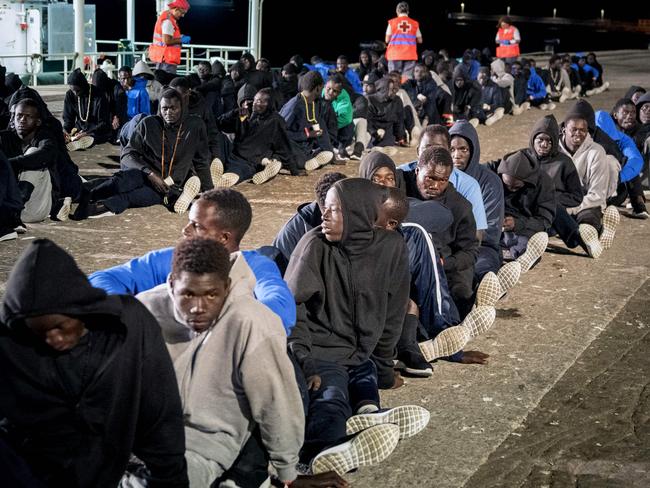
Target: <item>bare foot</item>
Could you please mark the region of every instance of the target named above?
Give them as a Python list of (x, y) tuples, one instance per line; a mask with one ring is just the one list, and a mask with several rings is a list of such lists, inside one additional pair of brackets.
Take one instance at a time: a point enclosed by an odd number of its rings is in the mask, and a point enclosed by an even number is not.
[(483, 353), (479, 351), (463, 351), (463, 356), (460, 362), (463, 364), (480, 364), (482, 365), (487, 364), (489, 356), (488, 354)]

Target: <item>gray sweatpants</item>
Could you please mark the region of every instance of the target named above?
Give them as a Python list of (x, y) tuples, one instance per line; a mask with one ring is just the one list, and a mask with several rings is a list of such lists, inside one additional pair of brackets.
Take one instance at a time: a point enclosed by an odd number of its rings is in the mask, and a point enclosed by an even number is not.
[(33, 171), (23, 171), (18, 174), (18, 178), (19, 182), (29, 182), (34, 188), (28, 201), (24, 203), (24, 208), (21, 213), (21, 220), (26, 223), (40, 222), (44, 220), (49, 216), (52, 205), (52, 185), (49, 171), (48, 169)]

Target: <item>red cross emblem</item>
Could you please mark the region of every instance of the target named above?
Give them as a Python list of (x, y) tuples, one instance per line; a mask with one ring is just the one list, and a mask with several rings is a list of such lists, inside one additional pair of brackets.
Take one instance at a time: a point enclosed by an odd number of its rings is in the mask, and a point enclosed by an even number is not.
[(407, 21), (402, 21), (398, 26), (397, 25), (398, 29), (402, 31), (402, 33), (405, 33), (409, 31), (411, 26), (410, 25)]

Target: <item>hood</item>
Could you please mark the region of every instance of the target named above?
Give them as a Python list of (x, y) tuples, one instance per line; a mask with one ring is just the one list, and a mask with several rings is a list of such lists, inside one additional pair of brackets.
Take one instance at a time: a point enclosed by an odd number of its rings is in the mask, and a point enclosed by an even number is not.
[(84, 93), (88, 91), (89, 85), (83, 73), (77, 68), (69, 74), (66, 84), (80, 87)]
[(337, 181), (332, 187), (336, 191), (342, 206), (344, 228), (342, 238), (339, 245), (348, 250), (357, 250), (362, 251), (372, 240), (374, 236), (374, 229), (379, 213), (379, 207), (388, 199), (388, 190), (365, 179), (359, 178), (347, 178)]
[(39, 106), (39, 111), (42, 119), (53, 117), (46, 104), (43, 100), (39, 93), (35, 90), (27, 86), (23, 85), (21, 88), (12, 95), (8, 105), (10, 108), (12, 107), (21, 100), (26, 99), (31, 99), (35, 101)]
[(6, 285), (6, 291), (0, 312), (0, 319), (5, 326), (11, 328), (21, 327), (25, 318), (51, 314), (60, 314), (72, 316), (79, 316), (103, 314), (120, 315), (121, 311), (120, 299), (116, 296), (108, 297), (105, 291), (92, 287), (86, 276), (79, 268), (72, 257), (49, 239), (37, 239), (31, 242), (15, 263)]
[(632, 85), (628, 90), (624, 96), (623, 98), (631, 99), (633, 94), (637, 92), (641, 91), (645, 94), (646, 93), (646, 89), (640, 86)]
[(607, 112), (600, 110), (595, 113), (596, 126), (606, 133), (607, 135), (615, 141), (618, 141), (623, 138), (623, 133), (617, 129), (616, 123), (614, 121), (611, 115)]
[(137, 76), (141, 76), (148, 80), (153, 80), (155, 77), (153, 72), (146, 62), (139, 60), (135, 65), (133, 69), (132, 74), (135, 78)]
[(385, 167), (389, 169), (397, 176), (397, 171), (396, 166), (392, 159), (387, 155), (376, 150), (365, 155), (360, 162), (359, 171), (359, 177), (367, 180), (371, 180), (374, 173), (380, 168)]
[(390, 81), (391, 81), (389, 77), (382, 77), (375, 82), (376, 93), (370, 96), (371, 97), (376, 99), (382, 102), (388, 101), (390, 98)]
[(643, 105), (647, 104), (645, 103), (650, 103), (650, 93), (646, 93), (641, 97), (639, 98), (636, 104), (637, 114), (637, 120), (640, 124), (640, 111)]
[(226, 70), (222, 62), (218, 60), (215, 60), (212, 64), (212, 74), (217, 77), (217, 78), (222, 79), (226, 76)]
[[(430, 67), (434, 65), (436, 61), (436, 55), (434, 51), (432, 50), (424, 50), (421, 54), (420, 58), (421, 62), (427, 66), (428, 67)], [(426, 65), (425, 61), (427, 57), (432, 57), (432, 65)]]
[(237, 102), (239, 107), (246, 100), (252, 100), (257, 92), (257, 89), (251, 84), (246, 83), (242, 85), (237, 94)]
[(13, 73), (9, 73), (5, 79), (5, 86), (13, 93), (17, 91), (23, 84), (20, 77)]
[(530, 185), (536, 185), (539, 178), (539, 167), (537, 163), (533, 161), (526, 155), (524, 151), (518, 151), (507, 157), (499, 164), (498, 171), (499, 175), (506, 174), (515, 177)]
[(595, 118), (595, 113), (593, 108), (590, 103), (583, 99), (576, 102), (567, 112), (563, 122), (565, 124), (569, 119), (574, 118), (581, 118), (587, 120), (589, 131), (593, 136), (596, 127)]
[(498, 58), (493, 61), (492, 61), (490, 65), (492, 73), (496, 76), (499, 77), (503, 76), (505, 73), (505, 65), (502, 59)]
[(456, 135), (461, 136), (469, 142), (470, 148), (470, 159), (464, 172), (478, 180), (480, 169), (479, 163), (480, 161), (480, 145), (478, 135), (476, 129), (466, 120), (459, 120), (449, 129), (450, 138)]
[(459, 78), (462, 78), (466, 84), (470, 83), (471, 81), (469, 74), (469, 70), (467, 66), (461, 63), (454, 68), (452, 82)]
[(256, 62), (254, 56), (250, 53), (245, 53), (241, 55), (240, 61), (244, 60), (245, 59), (250, 61), (251, 67), (248, 71), (248, 72), (255, 71), (256, 69)]
[(92, 78), (92, 84), (97, 87), (98, 87), (107, 93), (111, 93), (111, 84), (108, 75), (101, 68), (97, 68), (93, 73)]
[(559, 145), (560, 129), (554, 115), (550, 114), (538, 120), (533, 127), (529, 141), (529, 147), (533, 154), (536, 154), (534, 148), (534, 139), (538, 134), (543, 133), (551, 137), (552, 141), (552, 147), (551, 152), (547, 158), (554, 157), (559, 153)]

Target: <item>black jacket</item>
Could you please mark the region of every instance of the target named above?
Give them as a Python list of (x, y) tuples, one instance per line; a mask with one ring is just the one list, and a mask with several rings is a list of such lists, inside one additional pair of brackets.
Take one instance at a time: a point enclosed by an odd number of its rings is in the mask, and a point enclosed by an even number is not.
[[(132, 452), (144, 461), (151, 472), (150, 486), (181, 487), (188, 486), (184, 456), (184, 431), (180, 398), (173, 366), (156, 321), (142, 304), (129, 296), (107, 296), (105, 292), (92, 287), (71, 256), (49, 240), (39, 239), (32, 242), (17, 261), (9, 278), (0, 316), (0, 399), (1, 437), (48, 487), (115, 487), (122, 476)], [(56, 352), (26, 327), (25, 318), (59, 313), (83, 321), (88, 332), (73, 349), (63, 353)]]
[(529, 157), (526, 151), (519, 151), (502, 160), (497, 169), (499, 174), (507, 174), (524, 181), (524, 186), (513, 193), (504, 186), (505, 202), (505, 215), (514, 217), (515, 221), (514, 233), (529, 237), (538, 232), (548, 232), (553, 222), (555, 215), (556, 203), (555, 192), (552, 180), (545, 172), (539, 170), (539, 166), (536, 160)]
[(481, 105), (481, 91), (477, 83), (470, 79), (465, 65), (459, 64), (454, 70), (453, 77), (454, 81), (460, 78), (464, 79), (464, 83), (459, 89), (454, 83), (453, 100), (453, 111), (454, 119), (471, 119), (479, 116)]
[(102, 89), (89, 84), (80, 70), (75, 70), (69, 75), (68, 84), (81, 87), (82, 91), (79, 97), (70, 89), (65, 94), (62, 117), (64, 122), (63, 127), (68, 134), (73, 128), (85, 132), (94, 137), (96, 144), (106, 142), (110, 137), (112, 129), (111, 125), (109, 101)]
[(380, 206), (389, 195), (386, 189), (361, 178), (339, 180), (333, 187), (340, 198), (344, 222), (343, 240), (335, 243), (329, 242), (318, 227), (307, 233), (300, 241), (293, 253), (285, 278), (295, 297), (297, 308), (297, 321), (289, 339), (289, 346), (307, 377), (314, 374), (313, 359), (332, 361), (344, 366), (356, 366), (373, 356), (378, 365), (380, 387), (390, 387), (393, 383), (392, 359), (400, 335), (408, 301), (410, 280), (406, 247), (400, 233), (374, 228)]
[[(451, 109), (451, 97), (443, 90), (439, 88), (434, 80), (428, 77), (418, 82), (413, 79), (409, 80), (401, 86), (406, 91), (414, 106), (421, 121), (426, 117), (428, 117), (429, 124), (441, 124), (443, 121), (442, 114), (450, 113)], [(416, 97), (420, 95), (426, 96), (426, 101), (422, 102)]]
[(404, 108), (401, 100), (397, 97), (391, 96), (389, 92), (389, 80), (385, 77), (376, 82), (377, 92), (367, 97), (368, 103), (367, 119), (368, 121), (368, 132), (375, 138), (379, 128), (385, 130), (384, 138), (379, 141), (375, 139), (374, 146), (392, 146), (398, 140), (404, 140), (406, 136), (404, 124)]
[(211, 105), (207, 101), (201, 94), (192, 90), (189, 94), (189, 99), (187, 111), (189, 115), (194, 115), (201, 119), (205, 125), (208, 145), (210, 154), (210, 159), (218, 158), (223, 162), (226, 155), (226, 144), (225, 137), (218, 128)]
[(290, 220), (286, 222), (273, 241), (272, 245), (279, 249), (288, 263), (291, 256), (298, 243), (303, 236), (312, 229), (321, 225), (322, 219), (320, 208), (317, 202), (305, 203), (299, 206), (295, 215)]
[[(213, 186), (209, 169), (210, 163), (205, 125), (200, 118), (191, 115), (181, 117), (182, 127), (180, 123), (173, 126), (167, 125), (160, 115), (144, 117), (136, 127), (127, 146), (122, 150), (120, 162), (122, 169), (142, 169), (149, 168), (164, 179), (171, 174), (175, 184), (182, 186), (194, 170), (201, 180), (201, 191), (210, 190)], [(162, 160), (162, 141), (163, 131), (165, 131), (165, 166), (163, 175)], [(179, 130), (182, 131), (176, 150), (173, 165), (171, 163)]]

